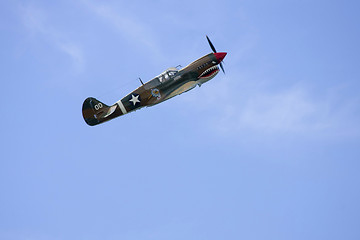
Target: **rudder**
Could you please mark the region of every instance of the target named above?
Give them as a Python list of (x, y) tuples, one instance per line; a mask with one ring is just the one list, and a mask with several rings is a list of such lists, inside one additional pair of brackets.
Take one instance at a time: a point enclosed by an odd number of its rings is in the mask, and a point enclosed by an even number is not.
[(103, 116), (108, 112), (109, 106), (92, 97), (88, 97), (84, 102), (82, 107), (82, 111), (83, 117), (85, 121), (88, 125), (93, 126), (102, 123), (104, 120)]

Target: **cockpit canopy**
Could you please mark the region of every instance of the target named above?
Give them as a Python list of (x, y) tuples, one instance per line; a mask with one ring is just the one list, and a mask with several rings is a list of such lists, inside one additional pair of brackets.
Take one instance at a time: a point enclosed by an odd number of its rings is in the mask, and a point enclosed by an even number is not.
[(148, 89), (154, 88), (155, 87), (172, 79), (173, 79), (178, 72), (179, 71), (177, 68), (173, 67), (171, 68), (169, 68), (159, 75), (157, 76), (153, 79), (147, 83), (145, 84), (145, 88)]
[(178, 69), (176, 68), (168, 68), (168, 69), (159, 75), (157, 77), (161, 83), (163, 83), (169, 80), (175, 76), (178, 71)]

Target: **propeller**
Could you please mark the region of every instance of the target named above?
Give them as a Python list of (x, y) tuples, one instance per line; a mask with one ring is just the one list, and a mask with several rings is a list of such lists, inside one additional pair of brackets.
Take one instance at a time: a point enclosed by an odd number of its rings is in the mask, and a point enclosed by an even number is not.
[[(208, 36), (206, 35), (207, 40), (211, 48), (214, 53), (218, 53), (217, 52), (214, 46)], [(225, 74), (225, 73), (222, 62), (220, 62), (220, 67), (222, 70), (224, 74)]]
[(220, 62), (220, 66), (224, 74), (225, 74), (225, 73), (222, 62)]

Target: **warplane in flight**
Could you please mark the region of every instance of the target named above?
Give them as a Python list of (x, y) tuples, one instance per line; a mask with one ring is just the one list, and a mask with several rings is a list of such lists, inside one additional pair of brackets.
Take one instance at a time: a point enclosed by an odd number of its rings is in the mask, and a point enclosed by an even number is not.
[(199, 86), (215, 77), (219, 71), (218, 64), (224, 73), (225, 73), (222, 62), (227, 53), (225, 52), (217, 52), (214, 46), (207, 35), (206, 37), (213, 52), (206, 55), (189, 64), (185, 67), (180, 69), (173, 67), (168, 69), (156, 77), (144, 84), (141, 80), (142, 86), (141, 86), (111, 106), (105, 104), (94, 98), (90, 97), (85, 100), (82, 107), (82, 111), (83, 117), (86, 123), (91, 126), (97, 125), (104, 122), (144, 107), (152, 106), (167, 100), (175, 96), (190, 90), (199, 85)]

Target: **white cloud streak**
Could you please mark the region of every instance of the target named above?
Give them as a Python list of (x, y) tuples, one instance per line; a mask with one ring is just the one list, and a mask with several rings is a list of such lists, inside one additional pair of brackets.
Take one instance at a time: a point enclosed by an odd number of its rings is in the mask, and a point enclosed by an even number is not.
[(20, 12), (24, 26), (29, 30), (32, 35), (39, 36), (39, 35), (48, 41), (59, 50), (65, 54), (71, 59), (73, 67), (78, 71), (82, 71), (84, 67), (85, 63), (84, 59), (83, 52), (80, 46), (74, 42), (67, 36), (63, 33), (55, 29), (51, 24), (49, 19), (45, 11), (39, 8), (35, 7), (31, 5), (20, 5)]
[(129, 41), (137, 43), (142, 46), (145, 46), (146, 49), (156, 56), (161, 57), (162, 55), (158, 44), (156, 44), (155, 38), (155, 34), (151, 31), (151, 27), (144, 22), (131, 16), (124, 10), (126, 8), (116, 8), (116, 6), (109, 6), (102, 2), (100, 3), (87, 0), (82, 0), (83, 4), (99, 17), (104, 20), (125, 38)]
[(248, 133), (265, 135), (282, 134), (294, 134), (312, 137), (347, 137), (360, 135), (360, 128), (357, 122), (359, 118), (356, 114), (358, 107), (359, 99), (341, 101), (334, 91), (331, 94), (321, 93), (321, 98), (310, 91), (309, 87), (298, 85), (285, 88), (280, 91), (264, 88), (264, 86), (230, 86), (234, 84), (228, 77), (221, 80), (216, 80), (203, 86), (201, 92), (197, 94), (191, 94), (181, 100), (198, 107), (197, 111), (204, 110), (216, 109), (215, 114), (209, 118), (209, 127), (214, 130), (223, 135), (243, 133)]
[(330, 126), (330, 125), (323, 116), (328, 114), (323, 111), (327, 108), (324, 104), (313, 101), (311, 99), (305, 91), (305, 90), (298, 87), (294, 87), (281, 92), (272, 94), (268, 93), (261, 93), (249, 98), (242, 110), (237, 117), (240, 124), (255, 129), (260, 129), (271, 132), (276, 131), (287, 131), (298, 132), (308, 130), (321, 130)]

